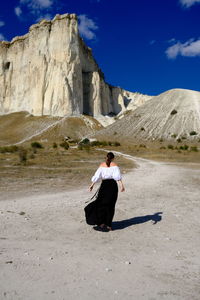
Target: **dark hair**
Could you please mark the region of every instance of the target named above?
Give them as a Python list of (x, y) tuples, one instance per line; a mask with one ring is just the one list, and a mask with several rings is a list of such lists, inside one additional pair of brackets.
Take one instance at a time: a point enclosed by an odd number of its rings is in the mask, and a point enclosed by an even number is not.
[(111, 163), (111, 162), (114, 158), (115, 157), (113, 153), (111, 152), (109, 152), (107, 153), (106, 164), (109, 168)]

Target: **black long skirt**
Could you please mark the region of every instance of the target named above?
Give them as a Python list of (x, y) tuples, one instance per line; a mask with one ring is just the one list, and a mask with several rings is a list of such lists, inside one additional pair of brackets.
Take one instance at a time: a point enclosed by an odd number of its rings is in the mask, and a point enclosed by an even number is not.
[(107, 179), (102, 181), (96, 200), (90, 203), (84, 208), (85, 212), (86, 220), (87, 224), (92, 225), (99, 225), (104, 224), (110, 227), (111, 227), (112, 222), (115, 210), (115, 205), (117, 200), (118, 192), (118, 186), (115, 180), (113, 179)]

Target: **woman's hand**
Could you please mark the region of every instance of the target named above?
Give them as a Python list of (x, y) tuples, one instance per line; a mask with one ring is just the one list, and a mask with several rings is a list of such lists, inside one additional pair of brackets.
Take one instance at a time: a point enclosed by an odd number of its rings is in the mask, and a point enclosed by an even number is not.
[(124, 186), (121, 186), (121, 192), (124, 192), (125, 190)]
[(117, 181), (119, 182), (120, 188), (121, 193), (122, 192), (126, 191), (125, 190), (122, 180)]
[(89, 187), (90, 192), (91, 192), (94, 186), (94, 184), (90, 184), (92, 185)]

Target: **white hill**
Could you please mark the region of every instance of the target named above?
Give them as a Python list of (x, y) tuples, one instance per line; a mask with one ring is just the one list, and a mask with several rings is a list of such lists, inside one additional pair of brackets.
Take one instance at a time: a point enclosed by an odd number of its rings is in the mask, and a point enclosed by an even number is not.
[(123, 137), (128, 139), (137, 138), (146, 140), (163, 139), (176, 139), (181, 138), (192, 139), (196, 139), (200, 137), (200, 92), (182, 89), (172, 89), (152, 98), (140, 107), (138, 107), (135, 111), (131, 112), (125, 117), (99, 132), (97, 136), (106, 136), (115, 135), (115, 137), (119, 139)]

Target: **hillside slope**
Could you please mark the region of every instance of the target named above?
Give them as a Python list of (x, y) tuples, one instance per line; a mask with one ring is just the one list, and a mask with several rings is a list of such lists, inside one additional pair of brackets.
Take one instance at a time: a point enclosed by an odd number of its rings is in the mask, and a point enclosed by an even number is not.
[(102, 128), (99, 122), (93, 118), (88, 116), (72, 117), (55, 117), (47, 116), (37, 117), (30, 114), (26, 112), (21, 112), (19, 113), (14, 113), (6, 115), (0, 116), (0, 146), (5, 145), (12, 144), (16, 144), (28, 141), (35, 140), (43, 140), (47, 142), (61, 141), (65, 136), (69, 136), (74, 139), (80, 139), (84, 136), (88, 134), (94, 134), (98, 130)]
[(115, 135), (115, 138), (122, 139), (127, 139), (127, 141), (135, 138), (147, 140), (163, 139), (168, 140), (176, 138), (181, 138), (183, 137), (192, 140), (196, 139), (200, 137), (200, 92), (190, 90), (178, 89), (175, 89), (164, 92), (158, 96), (153, 97), (143, 105), (108, 127), (98, 132), (97, 136), (100, 137)]

